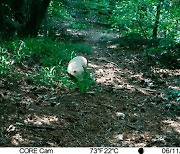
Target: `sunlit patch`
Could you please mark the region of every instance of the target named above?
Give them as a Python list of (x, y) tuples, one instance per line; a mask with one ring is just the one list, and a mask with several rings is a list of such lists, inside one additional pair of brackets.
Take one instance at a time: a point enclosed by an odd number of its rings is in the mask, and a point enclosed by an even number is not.
[(28, 118), (25, 120), (23, 121), (26, 123), (31, 123), (37, 125), (41, 125), (46, 124), (44, 125), (56, 124), (60, 121), (59, 120), (56, 116), (47, 116), (41, 117), (37, 115), (33, 116), (35, 117)]
[(28, 144), (29, 142), (29, 140), (24, 138), (18, 133), (16, 134), (15, 135), (11, 137), (11, 141), (12, 145), (17, 146), (19, 146), (23, 144)]
[(180, 87), (176, 86), (169, 86), (170, 89), (179, 90), (180, 90)]
[(167, 74), (169, 76), (179, 76), (180, 74), (180, 69), (171, 70), (169, 69), (156, 68), (152, 68), (152, 71), (155, 73), (160, 73)]
[(159, 74), (163, 79), (164, 77), (168, 79), (167, 81), (166, 79), (166, 84), (170, 89), (179, 90), (180, 90), (180, 82), (179, 78), (175, 79), (171, 78), (173, 77), (177, 77), (180, 76), (180, 69), (175, 69), (173, 70), (169, 69), (155, 68), (151, 68), (153, 73), (155, 73)]
[[(123, 133), (124, 134), (119, 134), (115, 133), (112, 137), (112, 140), (111, 138), (110, 143), (117, 146), (117, 145), (122, 146), (137, 146), (135, 147), (142, 146), (142, 147), (146, 146), (148, 141), (152, 140), (151, 139), (152, 134), (149, 132), (140, 133), (136, 132), (138, 133), (134, 132), (136, 133), (131, 133), (127, 134)], [(146, 140), (147, 142), (143, 142), (141, 141)]]
[(49, 141), (48, 140), (47, 144), (52, 147), (56, 147), (59, 146), (55, 143), (53, 143)]
[(89, 63), (88, 66), (94, 68), (98, 68), (99, 66), (93, 63)]
[(117, 48), (117, 44), (113, 45), (108, 46), (109, 49), (116, 49)]
[[(109, 62), (105, 65), (97, 67), (99, 66), (90, 62), (91, 67), (95, 68), (94, 73), (96, 78), (96, 82), (101, 85), (107, 86), (111, 85), (113, 89), (117, 89), (115, 90), (122, 89), (126, 89), (131, 91), (132, 92), (137, 91), (146, 95), (150, 95), (155, 92), (157, 91), (150, 88), (154, 86), (154, 85), (151, 79), (145, 78), (143, 77), (143, 73), (135, 73), (131, 71), (128, 69), (123, 69), (115, 67), (114, 64)], [(144, 87), (137, 86), (136, 84), (129, 83), (128, 79), (132, 79), (134, 81), (132, 82), (142, 81), (146, 84), (146, 88)]]
[(11, 125), (7, 128), (7, 132), (14, 132), (16, 129), (17, 128), (13, 125)]
[[(172, 129), (178, 133), (180, 134), (180, 120), (174, 121), (176, 120), (167, 119), (169, 120), (165, 120), (162, 122), (168, 126), (170, 130)], [(179, 118), (179, 117), (178, 116), (178, 118)]]
[(115, 139), (118, 141), (123, 141), (124, 135), (122, 134), (118, 134), (114, 136), (114, 140)]

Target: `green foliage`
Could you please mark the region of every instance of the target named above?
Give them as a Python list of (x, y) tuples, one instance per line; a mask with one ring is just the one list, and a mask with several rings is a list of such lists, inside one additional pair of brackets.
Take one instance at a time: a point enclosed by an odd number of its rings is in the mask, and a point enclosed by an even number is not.
[(180, 101), (180, 90), (178, 90), (170, 89), (167, 95), (166, 94), (166, 98), (170, 100), (174, 100), (178, 102)]
[(16, 40), (12, 42), (9, 42), (5, 45), (8, 50), (13, 52), (16, 61), (20, 61), (27, 60), (27, 57), (30, 57), (30, 60), (37, 64), (37, 63), (45, 67), (54, 66), (58, 65), (59, 64), (63, 61), (69, 61), (71, 58), (71, 54), (74, 52), (80, 52), (85, 53), (85, 52), (89, 53), (91, 52), (91, 48), (89, 46), (82, 44), (62, 43), (57, 42), (50, 39), (34, 38), (28, 38), (23, 40)]
[(138, 48), (142, 48), (148, 44), (148, 40), (146, 39), (142, 36), (140, 35), (142, 34), (136, 33), (129, 33), (129, 35), (127, 36), (121, 37), (118, 41), (119, 46), (123, 48), (129, 48), (135, 50), (140, 49)]
[[(147, 38), (151, 38), (152, 36), (152, 30), (153, 30), (156, 17), (157, 6), (159, 2), (158, 0), (123, 0), (118, 2), (117, 2), (113, 10), (113, 14), (111, 17), (112, 27), (119, 29), (122, 35), (123, 36), (127, 35), (130, 32), (137, 32)], [(178, 6), (173, 2), (169, 0), (163, 0), (161, 4), (161, 14), (159, 22), (159, 31), (158, 36), (161, 37), (166, 37), (177, 38), (179, 34), (178, 33), (178, 25), (177, 21), (179, 17), (179, 13), (178, 15), (179, 10)]]
[[(180, 34), (178, 30), (178, 25), (179, 13), (180, 9), (179, 4), (175, 1), (168, 0), (164, 0), (159, 3), (159, 0), (132, 0), (110, 1), (106, 0), (92, 1), (88, 0), (82, 1), (78, 0), (76, 1), (72, 1), (68, 0), (61, 3), (57, 0), (53, 0), (51, 4), (50, 10), (54, 10), (56, 12), (51, 11), (51, 15), (56, 14), (61, 6), (71, 17), (83, 18), (88, 21), (100, 23), (113, 26), (111, 28), (118, 30), (121, 34), (122, 37), (126, 37), (132, 33), (137, 33), (141, 36), (146, 39), (152, 39), (153, 35), (153, 30), (155, 26), (155, 22), (157, 18), (157, 7), (160, 3), (160, 18), (158, 22), (158, 37), (163, 37), (172, 39), (179, 39)], [(76, 22), (75, 18), (73, 20), (72, 28), (81, 29), (88, 29), (87, 23), (80, 22)], [(62, 16), (68, 16), (66, 13)], [(139, 38), (138, 42), (141, 39)]]
[(87, 24), (79, 23), (74, 23), (73, 25), (72, 23), (72, 28), (77, 29), (81, 29), (79, 30), (83, 29), (87, 29), (88, 28)]
[[(122, 30), (122, 36), (127, 35), (127, 32), (140, 32), (139, 25), (140, 24), (144, 23), (144, 21), (146, 21), (148, 17), (149, 16), (144, 16), (144, 18), (140, 20), (139, 14), (140, 16), (140, 14), (138, 6), (138, 1), (124, 1), (124, 0), (118, 3), (117, 2), (115, 9), (113, 11), (113, 15), (111, 19), (112, 23), (112, 26), (115, 28), (120, 29), (121, 32)], [(149, 21), (151, 24), (149, 25), (152, 25), (152, 23), (153, 22)], [(147, 23), (148, 25), (150, 24), (148, 23)]]
[[(68, 0), (64, 1), (52, 0), (49, 6), (47, 16), (48, 14), (47, 20), (44, 26), (49, 33), (56, 31), (52, 33), (54, 40), (49, 38), (34, 38), (16, 39), (10, 42), (3, 43), (0, 49), (0, 73), (4, 74), (13, 72), (14, 66), (25, 65), (27, 70), (23, 73), (26, 77), (29, 66), (32, 69), (30, 78), (37, 83), (41, 83), (59, 86), (65, 85), (70, 88), (78, 88), (82, 92), (86, 92), (93, 86), (95, 82), (89, 71), (86, 71), (84, 79), (73, 82), (67, 74), (66, 69), (68, 61), (77, 54), (91, 54), (92, 50), (90, 46), (82, 43), (61, 42), (54, 39), (57, 39), (56, 34), (61, 37), (60, 33), (60, 29), (66, 29), (67, 27), (79, 30), (85, 30), (90, 27), (93, 23), (101, 25), (111, 26), (112, 29), (120, 33), (121, 37), (118, 41), (120, 47), (126, 47), (134, 50), (141, 48), (145, 49), (145, 55), (151, 58), (158, 63), (168, 66), (172, 66), (175, 68), (179, 68), (179, 57), (180, 59), (179, 44), (180, 32), (178, 31), (179, 25), (178, 21), (180, 17), (179, 14), (179, 2), (168, 0), (119, 0), (115, 1), (111, 0), (83, 0), (85, 1), (78, 0), (74, 1)], [(152, 38), (157, 16), (157, 8), (160, 3), (160, 15), (157, 23), (158, 27), (158, 39)], [(63, 39), (69, 41), (72, 39), (66, 33), (66, 31), (63, 31)], [(101, 39), (106, 41), (106, 34)], [(77, 35), (78, 41), (80, 40), (80, 36)], [(105, 33), (109, 33), (108, 29)], [(10, 6), (7, 10), (10, 11)], [(9, 17), (14, 20), (14, 17)]]
[(77, 43), (75, 44), (74, 45), (75, 51), (77, 51), (77, 53), (90, 54), (92, 53), (92, 49), (91, 46), (88, 45), (83, 43)]
[(171, 40), (172, 39), (161, 39), (159, 42), (159, 44), (157, 46), (146, 49), (145, 54), (147, 56), (151, 58), (153, 62), (154, 61), (155, 61), (160, 64), (164, 66), (175, 68), (179, 68), (180, 66), (179, 57), (180, 59), (180, 54), (179, 50), (180, 44), (176, 42)]
[(81, 16), (82, 16), (87, 19), (94, 22), (94, 20), (95, 22), (98, 18), (99, 22), (104, 22), (104, 20), (107, 25), (109, 22), (110, 16), (112, 11), (113, 10), (109, 8), (111, 7), (109, 2), (107, 1), (95, 1), (87, 0), (85, 1), (73, 1), (75, 2), (71, 3), (72, 5), (72, 9), (77, 9), (80, 13), (81, 11)]
[(37, 84), (46, 84), (52, 86), (56, 86), (60, 87), (65, 86), (69, 88), (70, 89), (78, 89), (81, 93), (85, 93), (94, 88), (95, 84), (95, 81), (91, 73), (87, 70), (86, 70), (84, 74), (83, 79), (77, 79), (73, 81), (67, 74), (66, 69), (65, 67), (59, 67), (55, 66), (57, 67), (50, 67), (52, 68), (47, 67), (39, 69), (36, 69), (36, 73), (30, 78)]
[(73, 83), (72, 82), (69, 78), (66, 72), (66, 68), (63, 66), (54, 66), (52, 67), (45, 67), (37, 68), (36, 67), (35, 72), (34, 74), (30, 76), (30, 79), (35, 83), (39, 85), (43, 84), (52, 86), (52, 87), (56, 86), (58, 87), (67, 86), (69, 88), (73, 88), (71, 87)]
[[(4, 74), (9, 72), (9, 76), (13, 76), (22, 77), (32, 81), (32, 83), (37, 84), (44, 84), (52, 86), (56, 86), (60, 87), (65, 86), (71, 89), (79, 88), (80, 92), (85, 92), (90, 89), (93, 83), (93, 79), (90, 76), (90, 72), (87, 71), (83, 82), (73, 82), (67, 73), (67, 65), (70, 59), (72, 59), (78, 53), (91, 53), (91, 49), (90, 46), (81, 43), (79, 44), (74, 44), (67, 42), (58, 42), (50, 39), (36, 38), (27, 38), (23, 40), (17, 39), (9, 42), (5, 42), (2, 44), (3, 48), (0, 48), (1, 63), (0, 64), (0, 73)], [(12, 63), (16, 68), (20, 65), (25, 66), (26, 70), (18, 73), (13, 71)], [(29, 67), (31, 68), (29, 71)]]
[(167, 105), (166, 103), (166, 109), (170, 110), (171, 111), (172, 109), (173, 113), (175, 113), (179, 114), (180, 112), (180, 103), (179, 105), (180, 99), (180, 90), (170, 89), (169, 88), (168, 92), (165, 97), (170, 101)]
[(54, 16), (52, 17), (56, 18), (61, 21), (68, 20), (73, 20), (73, 18), (70, 13), (69, 13), (67, 8), (63, 5), (63, 3), (58, 0), (52, 0), (49, 7), (48, 12), (49, 16)]
[(77, 79), (77, 81), (76, 85), (78, 88), (80, 92), (85, 93), (89, 90), (92, 89), (92, 88), (95, 84), (95, 80), (93, 76), (92, 77), (92, 73), (86, 69), (85, 68), (85, 72), (83, 78), (84, 79)]
[(3, 48), (0, 47), (0, 74), (6, 74), (13, 63), (13, 61), (12, 61), (7, 53), (7, 50)]

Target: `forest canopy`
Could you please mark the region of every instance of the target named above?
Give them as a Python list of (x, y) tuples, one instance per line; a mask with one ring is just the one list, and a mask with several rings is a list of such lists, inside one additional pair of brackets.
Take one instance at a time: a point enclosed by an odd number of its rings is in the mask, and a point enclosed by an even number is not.
[(66, 0), (68, 1), (48, 0), (32, 0), (28, 1), (24, 0), (17, 0), (19, 1), (11, 0), (5, 1), (1, 0), (0, 8), (1, 14), (0, 18), (1, 24), (1, 33), (11, 33), (14, 31), (18, 32), (18, 35), (30, 36), (37, 35), (37, 32), (42, 24), (42, 20), (46, 17), (46, 18), (55, 17), (61, 18), (61, 20), (66, 19), (72, 20), (76, 17), (76, 13), (77, 9), (80, 9), (79, 12), (82, 12), (82, 16), (88, 20), (92, 22), (97, 21), (110, 26), (115, 29), (120, 31), (122, 34), (122, 36), (126, 35), (130, 33), (137, 33), (141, 34), (144, 38), (167, 38), (178, 39), (179, 33), (179, 5), (180, 5), (178, 0), (134, 0), (116, 1), (110, 0), (88, 1), (80, 1), (78, 0), (74, 1)]

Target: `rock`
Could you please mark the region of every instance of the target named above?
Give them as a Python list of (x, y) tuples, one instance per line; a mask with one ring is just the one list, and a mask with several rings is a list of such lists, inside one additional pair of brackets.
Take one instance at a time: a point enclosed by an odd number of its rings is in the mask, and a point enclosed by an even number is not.
[(116, 112), (116, 116), (120, 118), (120, 119), (124, 119), (125, 118), (125, 114), (121, 112)]

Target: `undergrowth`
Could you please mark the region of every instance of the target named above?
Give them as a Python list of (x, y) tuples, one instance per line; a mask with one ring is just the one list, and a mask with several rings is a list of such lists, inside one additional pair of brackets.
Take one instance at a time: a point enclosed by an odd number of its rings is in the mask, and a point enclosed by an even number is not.
[(145, 50), (145, 54), (149, 59), (150, 61), (154, 61), (156, 63), (166, 67), (173, 68), (180, 68), (180, 53), (179, 49), (180, 47), (180, 43), (174, 41), (170, 39), (161, 39), (158, 44), (159, 45), (148, 48)]
[(11, 65), (12, 61), (11, 62), (10, 58), (6, 52), (6, 49), (0, 47), (0, 74), (6, 74), (8, 71)]
[(87, 69), (86, 68), (84, 74), (83, 79), (78, 79), (76, 83), (77, 88), (79, 88), (80, 92), (85, 93), (90, 90), (91, 90), (91, 89), (95, 84), (95, 80), (91, 72)]
[(17, 39), (12, 40), (14, 41), (9, 42), (5, 42), (1, 43), (0, 54), (0, 74), (6, 74), (9, 76), (19, 78), (25, 78), (33, 84), (38, 85), (43, 84), (55, 87), (61, 87), (65, 86), (70, 89), (79, 89), (79, 91), (84, 93), (88, 91), (95, 83), (93, 78), (90, 72), (86, 71), (83, 82), (76, 81), (71, 79), (67, 72), (67, 67), (69, 60), (78, 54), (87, 54), (91, 53), (91, 48), (84, 44), (75, 44), (68, 42), (57, 42), (53, 40), (49, 39), (35, 38), (28, 38), (23, 40)]

